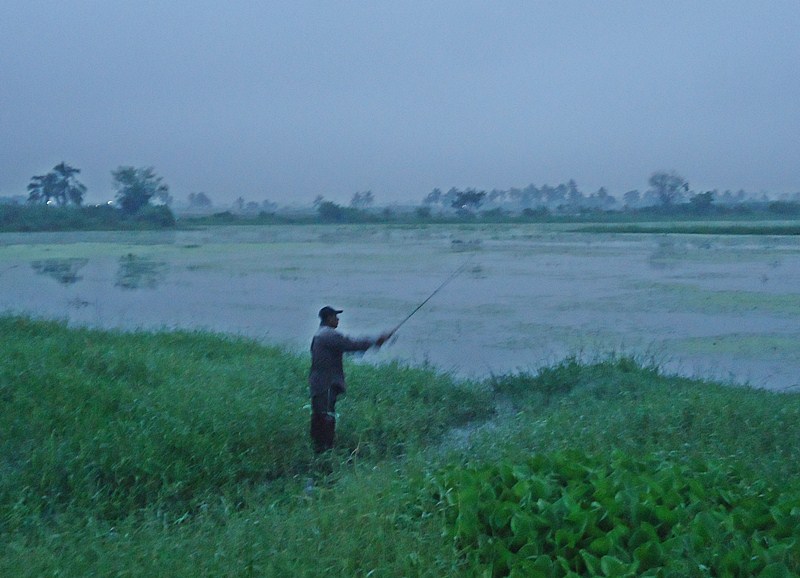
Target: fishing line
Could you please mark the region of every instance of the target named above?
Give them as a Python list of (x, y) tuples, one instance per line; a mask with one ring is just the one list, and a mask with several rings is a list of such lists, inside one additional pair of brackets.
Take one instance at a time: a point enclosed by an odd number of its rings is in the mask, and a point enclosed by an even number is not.
[(441, 290), (454, 279), (467, 267), (473, 256), (472, 254), (465, 262), (448, 277), (424, 300), (393, 329), (392, 333), (394, 333), (416, 313)]

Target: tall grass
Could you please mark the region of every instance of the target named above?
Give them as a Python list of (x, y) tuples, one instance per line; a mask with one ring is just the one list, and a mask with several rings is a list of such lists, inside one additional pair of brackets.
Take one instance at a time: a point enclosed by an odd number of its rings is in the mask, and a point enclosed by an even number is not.
[[(430, 370), (396, 365), (349, 364), (350, 392), (339, 404), (338, 448), (332, 453), (315, 458), (308, 443), (307, 357), (244, 339), (197, 332), (125, 333), (66, 327), (63, 323), (0, 316), (0, 575), (263, 576), (430, 576), (505, 575), (531, 566), (520, 557), (509, 515), (482, 526), (480, 504), (470, 505), (466, 496), (490, 492), (481, 503), (492, 512), (514, 491), (505, 481), (531, 489), (538, 476), (546, 479), (553, 504), (540, 506), (552, 525), (535, 540), (552, 540), (552, 548), (536, 567), (544, 576), (565, 576), (567, 568), (589, 576), (589, 568), (643, 568), (642, 556), (663, 575), (691, 566), (695, 551), (675, 537), (685, 530), (700, 540), (714, 523), (719, 524), (719, 555), (727, 567), (744, 570), (798, 571), (800, 549), (781, 534), (800, 512), (800, 485), (800, 396), (724, 386), (660, 374), (657, 368), (623, 357), (586, 365), (571, 359), (535, 373), (498, 376), (483, 383), (460, 382)], [(633, 496), (652, 481), (675, 486), (681, 505), (680, 516), (665, 509), (674, 498), (652, 498), (663, 521), (646, 518), (656, 533), (634, 541), (620, 529), (615, 543), (581, 553), (578, 521), (594, 508), (599, 519), (622, 520), (614, 504), (616, 484)], [(756, 525), (762, 539), (776, 546), (769, 559), (742, 533), (727, 533), (725, 524)], [(456, 448), (444, 441), (454, 428), (471, 432), (465, 444)], [(730, 501), (730, 516), (709, 502), (709, 496)], [(681, 563), (669, 570), (664, 552), (672, 552)], [(569, 511), (555, 503), (563, 498), (575, 502)], [(575, 544), (562, 543), (568, 530)], [(510, 405), (508, 415), (494, 409)]]
[(519, 412), (499, 430), (476, 441), (473, 455), (495, 460), (498, 451), (511, 453), (546, 452), (577, 449), (590, 454), (603, 455), (615, 450), (642, 457), (657, 455), (676, 461), (707, 460), (723, 461), (752, 477), (779, 484), (800, 474), (800, 396), (732, 386), (684, 377), (660, 375), (657, 367), (621, 356), (583, 366), (571, 358), (534, 374), (517, 374), (494, 378), (492, 385), (496, 391), (513, 399)]
[[(243, 507), (247, 487), (309, 471), (307, 387), (307, 360), (248, 340), (189, 333), (120, 333), (66, 328), (63, 324), (5, 317), (0, 320), (3, 365), (0, 380), (5, 409), (0, 420), (5, 475), (0, 483), (0, 504), (14, 503), (17, 511), (39, 515), (90, 510), (101, 519), (116, 519), (148, 506), (178, 515), (199, 509), (212, 496), (222, 495)], [(479, 391), (458, 386), (446, 377), (393, 365), (380, 369), (354, 368), (354, 403), (341, 402), (342, 411), (352, 412), (339, 427), (341, 450), (372, 457), (394, 455), (441, 434), (448, 426), (486, 411)]]

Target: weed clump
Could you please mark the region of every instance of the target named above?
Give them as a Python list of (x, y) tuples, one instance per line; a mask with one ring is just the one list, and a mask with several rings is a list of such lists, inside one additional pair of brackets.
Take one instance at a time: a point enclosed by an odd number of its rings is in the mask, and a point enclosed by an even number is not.
[(699, 567), (708, 575), (796, 575), (800, 570), (800, 551), (796, 546), (796, 529), (800, 519), (800, 484), (793, 480), (780, 489), (763, 483), (749, 483), (725, 467), (712, 462), (683, 465), (655, 459), (636, 459), (617, 451), (601, 460), (575, 451), (539, 456), (517, 463), (504, 463), (467, 468), (449, 467), (431, 478), (432, 495), (446, 516), (451, 537), (468, 558), (473, 572), (496, 576), (588, 576), (693, 575)]

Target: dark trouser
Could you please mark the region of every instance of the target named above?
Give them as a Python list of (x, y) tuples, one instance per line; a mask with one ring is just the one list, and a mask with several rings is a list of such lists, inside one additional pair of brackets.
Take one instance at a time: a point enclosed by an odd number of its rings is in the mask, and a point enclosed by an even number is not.
[(334, 444), (336, 419), (335, 418), (335, 406), (337, 393), (333, 388), (329, 388), (328, 390), (320, 394), (312, 396), (311, 401), (312, 413), (310, 431), (315, 453), (321, 453), (332, 448)]

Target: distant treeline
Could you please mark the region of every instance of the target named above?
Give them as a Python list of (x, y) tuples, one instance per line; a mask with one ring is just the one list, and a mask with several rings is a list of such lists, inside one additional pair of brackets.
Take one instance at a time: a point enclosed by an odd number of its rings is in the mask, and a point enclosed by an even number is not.
[[(204, 192), (190, 193), (178, 220), (189, 225), (238, 224), (379, 223), (534, 222), (632, 222), (647, 220), (694, 220), (703, 218), (738, 219), (794, 219), (800, 217), (800, 193), (782, 196), (780, 200), (771, 199), (765, 194), (713, 190), (701, 192), (692, 191), (686, 179), (674, 172), (658, 171), (649, 176), (647, 191), (630, 190), (617, 199), (604, 186), (589, 194), (584, 193), (573, 180), (553, 186), (531, 184), (523, 188), (483, 190), (451, 188), (445, 192), (435, 187), (418, 205), (379, 206), (372, 191), (356, 191), (347, 207), (317, 195), (309, 208), (280, 207), (270, 200), (247, 201), (241, 196), (226, 210), (215, 211), (211, 198)], [(172, 210), (173, 199), (167, 186), (151, 167), (139, 168), (123, 166), (112, 172), (116, 199), (100, 206), (82, 206), (86, 188), (76, 178), (81, 171), (62, 162), (47, 174), (31, 177), (27, 197), (0, 197), (0, 231), (42, 231), (155, 228), (172, 227), (177, 223)]]
[(670, 212), (708, 213), (721, 208), (743, 205), (767, 205), (773, 201), (777, 202), (776, 208), (780, 208), (783, 201), (787, 207), (800, 202), (800, 192), (776, 200), (763, 193), (755, 194), (740, 190), (735, 192), (714, 190), (699, 192), (690, 189), (688, 181), (677, 173), (660, 171), (652, 174), (648, 180), (649, 188), (643, 192), (636, 189), (627, 191), (620, 197), (614, 197), (604, 186), (590, 194), (585, 194), (573, 180), (553, 186), (547, 185), (538, 186), (531, 184), (523, 188), (495, 189), (488, 191), (469, 188), (462, 190), (452, 187), (446, 193), (436, 187), (422, 201), (422, 205), (441, 211), (475, 210), (479, 208), (486, 210), (498, 209), (514, 213), (527, 209), (546, 210), (554, 214), (573, 214), (590, 211), (624, 211), (651, 210), (659, 207)]
[(226, 211), (200, 216), (179, 218), (178, 223), (188, 225), (257, 225), (280, 224), (431, 224), (484, 223), (617, 223), (701, 221), (711, 219), (717, 219), (726, 221), (787, 220), (800, 218), (800, 202), (787, 201), (751, 202), (728, 206), (720, 205), (708, 210), (698, 211), (695, 205), (654, 206), (637, 209), (622, 209), (612, 210), (582, 209), (574, 212), (552, 211), (546, 208), (527, 208), (516, 212), (497, 208), (477, 211), (434, 211), (429, 205), (412, 208), (384, 208), (375, 210), (346, 207), (328, 201), (319, 205), (315, 212), (261, 212), (254, 214), (238, 214)]
[(674, 172), (659, 171), (652, 174), (648, 180), (648, 188), (642, 192), (635, 188), (615, 197), (604, 186), (587, 195), (573, 180), (553, 186), (531, 184), (522, 188), (482, 190), (471, 188), (461, 189), (453, 187), (446, 191), (435, 188), (417, 203), (402, 205), (381, 205), (370, 190), (353, 193), (349, 204), (339, 204), (318, 194), (309, 207), (280, 207), (270, 200), (248, 201), (241, 197), (228, 207), (216, 207), (207, 193), (190, 193), (187, 203), (180, 204), (177, 211), (184, 216), (202, 217), (206, 220), (236, 220), (242, 218), (251, 221), (275, 220), (289, 222), (315, 220), (319, 222), (379, 222), (418, 218), (450, 221), (468, 219), (576, 219), (619, 212), (626, 218), (634, 218), (639, 215), (662, 216), (684, 216), (701, 215), (722, 217), (763, 213), (780, 213), (790, 217), (797, 214), (800, 193), (778, 197), (744, 191), (714, 190), (699, 192), (690, 189), (688, 181)]
[(33, 176), (27, 188), (28, 196), (23, 205), (14, 198), (0, 199), (0, 231), (20, 231), (112, 230), (121, 229), (162, 228), (175, 226), (175, 218), (169, 206), (171, 200), (168, 187), (151, 167), (141, 167), (121, 166), (112, 172), (116, 200), (100, 205), (84, 206), (83, 202), (87, 189), (76, 177), (81, 171), (62, 161), (46, 174)]
[(375, 224), (384, 223), (407, 224), (438, 224), (473, 222), (500, 223), (631, 223), (649, 221), (693, 221), (705, 219), (717, 219), (734, 221), (792, 219), (800, 219), (800, 201), (752, 201), (730, 204), (692, 202), (631, 208), (604, 209), (584, 207), (570, 210), (563, 206), (554, 210), (542, 206), (517, 210), (497, 207), (484, 209), (475, 207), (447, 210), (429, 205), (410, 207), (358, 208), (342, 206), (330, 201), (323, 201), (312, 211), (260, 211), (256, 213), (241, 213), (223, 211), (200, 216), (184, 216), (177, 219), (167, 205), (145, 205), (131, 215), (109, 205), (89, 206), (57, 206), (38, 204), (0, 204), (0, 231), (17, 232), (84, 230), (117, 230), (167, 228), (179, 225), (249, 225), (330, 223), (337, 224)]
[(63, 231), (76, 230), (119, 230), (156, 229), (173, 227), (176, 222), (174, 215), (167, 206), (146, 206), (132, 215), (128, 215), (108, 205), (90, 206), (75, 206), (55, 207), (44, 205), (30, 205), (0, 204), (0, 231), (13, 232)]

